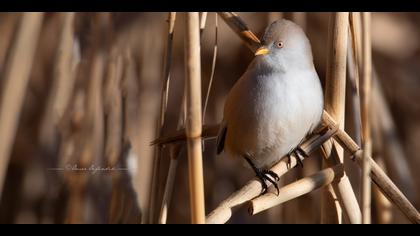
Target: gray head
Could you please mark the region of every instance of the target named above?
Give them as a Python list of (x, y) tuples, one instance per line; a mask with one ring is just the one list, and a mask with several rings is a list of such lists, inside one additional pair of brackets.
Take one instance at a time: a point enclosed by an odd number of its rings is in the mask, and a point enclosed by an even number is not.
[(255, 54), (257, 57), (256, 59), (262, 62), (265, 62), (266, 66), (271, 66), (282, 70), (291, 69), (298, 69), (302, 67), (304, 68), (309, 66), (313, 66), (313, 61), (310, 43), (302, 29), (296, 24), (288, 20), (281, 19), (274, 22), (269, 26), (267, 27), (261, 42), (263, 46), (257, 50)]

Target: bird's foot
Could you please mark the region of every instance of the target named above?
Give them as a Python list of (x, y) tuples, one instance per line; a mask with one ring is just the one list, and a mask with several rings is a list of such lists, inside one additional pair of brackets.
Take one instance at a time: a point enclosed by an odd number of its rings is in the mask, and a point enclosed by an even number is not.
[(262, 169), (257, 169), (256, 172), (256, 174), (260, 181), (262, 185), (262, 194), (263, 194), (267, 193), (268, 189), (268, 186), (265, 181), (266, 180), (273, 184), (277, 191), (277, 196), (279, 193), (279, 188), (277, 182), (278, 181), (280, 180), (279, 176), (274, 172), (270, 170)]
[(303, 168), (303, 164), (302, 160), (308, 156), (301, 150), (302, 149), (297, 148), (292, 151), (292, 152), (287, 155), (288, 159), (288, 169), (292, 168), (291, 167), (291, 154), (295, 154), (296, 158), (297, 164)]
[(273, 184), (277, 191), (277, 195), (279, 194), (279, 190), (278, 185), (276, 181), (279, 181), (280, 179), (278, 175), (274, 172), (270, 170), (258, 168), (255, 165), (252, 161), (250, 157), (251, 156), (245, 155), (244, 157), (245, 159), (249, 164), (252, 168), (256, 174), (256, 175), (260, 181), (262, 186), (262, 194), (263, 194), (267, 193), (268, 189), (268, 186), (266, 182), (265, 183), (266, 180)]

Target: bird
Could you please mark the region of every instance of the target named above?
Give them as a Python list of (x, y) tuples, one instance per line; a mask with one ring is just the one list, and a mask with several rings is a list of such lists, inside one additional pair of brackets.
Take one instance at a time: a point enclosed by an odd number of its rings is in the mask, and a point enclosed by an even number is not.
[(236, 82), (228, 94), (224, 105), (223, 118), (217, 137), (217, 155), (224, 151), (229, 157), (242, 159), (245, 166), (252, 168), (262, 185), (262, 194), (266, 193), (268, 188), (266, 181), (271, 182), (279, 192), (277, 182), (280, 177), (269, 169), (284, 157), (291, 154), (308, 134), (314, 131), (321, 120), (323, 109), (323, 93), (321, 83), (314, 65), (310, 42), (302, 28), (293, 22), (285, 19), (280, 19), (272, 23), (267, 27), (261, 40), (261, 46), (255, 51), (255, 56), (243, 74)]

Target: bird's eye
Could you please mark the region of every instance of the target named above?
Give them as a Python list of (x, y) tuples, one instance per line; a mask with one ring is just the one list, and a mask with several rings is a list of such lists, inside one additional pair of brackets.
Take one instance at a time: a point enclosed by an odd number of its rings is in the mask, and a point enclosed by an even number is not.
[(284, 44), (283, 41), (278, 41), (276, 45), (278, 48), (283, 48)]

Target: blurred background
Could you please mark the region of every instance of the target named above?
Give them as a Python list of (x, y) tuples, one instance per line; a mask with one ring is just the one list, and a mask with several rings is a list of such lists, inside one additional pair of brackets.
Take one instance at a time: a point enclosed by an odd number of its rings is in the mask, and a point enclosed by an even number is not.
[[(163, 79), (164, 58), (168, 35), (168, 13), (45, 13), (35, 37), (28, 40), (34, 51), (20, 56), (26, 60), (33, 54), (33, 63), (23, 62), (16, 71), (25, 70), (26, 64), (30, 64), (28, 81), (18, 89), (14, 84), (11, 73), (15, 56), (14, 48), (22, 34), (23, 21), (24, 13), (0, 13), (0, 100), (9, 95), (10, 112), (21, 111), (14, 121), (4, 120), (3, 128), (12, 127), (9, 135), (0, 132), (0, 142), (7, 143), (0, 147), (10, 151), (2, 151), (0, 174), (5, 175), (0, 204), (0, 223), (149, 223), (150, 211), (159, 212), (166, 176), (168, 172), (170, 147), (162, 150), (162, 157), (156, 167), (158, 174), (152, 186), (153, 163), (156, 149), (149, 144), (158, 137), (157, 127), (160, 115), (161, 94)], [(372, 117), (374, 145), (373, 155), (416, 208), (420, 209), (420, 172), (415, 171), (420, 162), (420, 13), (372, 13), (372, 41), (377, 93)], [(216, 124), (221, 121), (224, 103), (227, 93), (254, 57), (233, 31), (219, 17), (216, 67), (204, 124)], [(255, 174), (236, 161), (223, 155), (215, 156), (215, 139), (205, 141), (203, 158), (206, 210), (207, 214), (232, 193), (243, 186)], [(323, 84), (325, 77), (329, 13), (275, 12), (258, 13), (244, 12), (238, 14), (259, 38), (269, 23), (282, 17), (295, 21), (305, 30), (312, 45), (315, 65)], [(228, 223), (320, 223), (320, 191), (318, 190), (251, 217), (245, 207), (239, 208)], [(181, 112), (184, 83), (184, 37), (185, 24), (184, 13), (177, 13), (174, 31), (173, 52), (167, 110), (162, 131), (164, 135), (176, 130)], [(167, 223), (190, 223), (187, 156), (185, 148), (181, 147), (167, 219)], [(203, 101), (209, 84), (215, 40), (215, 13), (208, 13), (201, 40), (202, 89)], [(374, 223), (409, 223), (401, 213), (375, 193), (374, 187), (372, 209)], [(282, 178), (281, 186), (321, 170), (321, 156), (314, 155), (305, 161), (304, 168), (295, 168)], [(345, 162), (347, 172), (357, 197), (360, 192), (360, 170), (354, 163)], [(346, 131), (355, 136), (350, 96), (346, 106)], [(152, 202), (150, 198), (152, 188), (156, 190)]]

